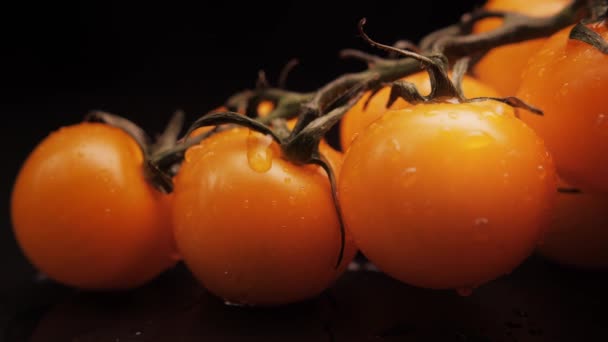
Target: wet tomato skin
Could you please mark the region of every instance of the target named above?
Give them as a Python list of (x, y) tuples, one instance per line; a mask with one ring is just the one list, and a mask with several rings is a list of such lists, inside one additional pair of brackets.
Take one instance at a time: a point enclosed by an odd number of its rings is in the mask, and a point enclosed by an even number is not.
[(131, 137), (119, 129), (97, 123), (83, 123), (62, 128), (46, 137), (29, 155), (18, 175), (13, 191), (11, 211), (14, 230), (18, 243), (29, 260), (42, 272), (54, 280), (73, 287), (96, 290), (132, 288), (144, 284), (175, 263), (176, 254), (170, 221), (171, 198), (158, 192), (144, 179), (142, 151)]
[[(553, 155), (559, 175), (568, 183), (588, 193), (608, 193), (608, 108), (605, 92), (608, 87), (608, 57), (586, 43), (568, 39), (571, 26), (553, 35), (538, 53), (531, 58), (516, 96), (542, 109), (545, 113), (541, 118), (523, 110), (519, 111), (522, 119), (540, 135)], [(591, 29), (599, 33), (604, 39), (608, 39), (608, 31), (604, 23), (590, 25)]]
[[(216, 134), (187, 151), (185, 160), (175, 182), (175, 201), (173, 216), (177, 245), (186, 265), (209, 291), (232, 303), (269, 306), (291, 303), (314, 297), (331, 285), (353, 257), (356, 250), (348, 234), (345, 254), (339, 270), (334, 269), (340, 246), (339, 223), (326, 174), (318, 166), (297, 166), (283, 159), (278, 145), (268, 137), (243, 128), (236, 128)], [(341, 160), (326, 152), (327, 158), (333, 158), (331, 165), (339, 171)]]
[[(528, 59), (541, 48), (546, 39), (540, 38), (498, 47), (491, 50), (474, 66), (474, 74), (483, 82), (492, 86), (503, 96), (514, 96), (522, 79), (522, 74), (527, 65)], [(538, 17), (554, 15), (569, 4), (570, 0), (496, 0), (489, 1), (484, 5), (484, 9), (491, 10), (510, 11)], [(497, 18), (489, 18), (480, 21), (474, 27), (474, 33), (480, 33), (490, 31), (502, 25), (502, 20)]]
[(533, 251), (546, 225), (555, 192), (554, 168), (549, 154), (535, 133), (514, 117), (512, 109), (493, 101), (465, 104), (440, 103), (413, 106), (405, 109), (389, 111), (356, 139), (346, 153), (339, 181), (339, 194), (346, 226), (352, 233), (359, 249), (384, 272), (408, 284), (429, 288), (470, 288), (484, 283), (511, 271)]
[[(355, 138), (377, 119), (389, 110), (394, 109), (403, 109), (412, 105), (402, 99), (398, 99), (390, 108), (386, 107), (390, 94), (390, 87), (385, 87), (376, 93), (365, 108), (365, 104), (372, 92), (369, 92), (348, 111), (343, 118), (340, 125), (340, 139), (342, 150), (345, 151)], [(497, 97), (498, 93), (491, 87), (479, 81), (472, 77), (465, 75), (462, 86), (464, 94), (469, 98), (478, 97)], [(429, 94), (431, 90), (429, 77), (427, 71), (422, 71), (403, 78), (403, 80), (413, 83), (421, 94), (425, 95)]]

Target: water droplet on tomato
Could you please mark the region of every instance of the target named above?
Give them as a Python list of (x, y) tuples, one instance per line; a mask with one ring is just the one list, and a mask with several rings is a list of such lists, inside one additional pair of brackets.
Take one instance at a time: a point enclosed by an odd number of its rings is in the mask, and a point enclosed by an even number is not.
[(226, 306), (237, 307), (244, 307), (245, 305), (240, 303), (234, 302), (227, 300), (225, 300), (224, 303)]
[(542, 180), (546, 178), (547, 172), (543, 165), (538, 165), (537, 167), (537, 171), (539, 175), (539, 179)]
[(465, 144), (466, 148), (471, 149), (480, 149), (485, 147), (491, 144), (495, 140), (490, 135), (485, 132), (481, 131), (471, 131), (467, 136), (465, 140)]
[(247, 157), (249, 166), (256, 172), (266, 172), (271, 168), (273, 155), (271, 147), (272, 139), (269, 135), (261, 135), (250, 131), (247, 141)]
[(393, 146), (396, 151), (400, 151), (401, 149), (400, 143), (399, 142), (396, 138), (392, 138), (391, 141), (391, 142)]
[(598, 114), (595, 124), (597, 128), (604, 130), (608, 129), (608, 115), (601, 113), (602, 114)]
[(285, 179), (284, 177), (284, 183), (286, 184), (290, 184), (292, 180), (290, 177), (286, 177)]
[(487, 218), (483, 217), (479, 217), (474, 220), (474, 225), (477, 226), (483, 226), (488, 224), (489, 222), (489, 220)]
[(402, 173), (401, 182), (401, 183), (403, 187), (409, 187), (415, 183), (416, 182), (417, 174), (417, 168), (415, 167), (406, 167)]
[(271, 204), (273, 208), (276, 207), (277, 207), (277, 200), (273, 200), (272, 199)]
[(246, 209), (250, 208), (249, 207), (249, 200), (245, 199), (247, 200), (244, 200), (243, 204), (243, 208)]
[(567, 82), (561, 86), (559, 91), (561, 95), (567, 95), (569, 91), (569, 83)]
[(456, 291), (460, 296), (467, 297), (473, 294), (473, 288), (469, 287), (463, 287), (461, 288), (457, 288)]
[[(486, 118), (493, 118), (497, 116), (497, 113), (492, 111), (484, 111), (482, 114), (483, 117)], [(500, 106), (499, 108), (501, 108)]]
[(544, 67), (540, 67), (542, 68), (539, 68), (537, 72), (539, 77), (542, 77), (544, 75), (546, 68)]
[(296, 204), (296, 197), (292, 195), (290, 195), (288, 199), (290, 205), (295, 206)]

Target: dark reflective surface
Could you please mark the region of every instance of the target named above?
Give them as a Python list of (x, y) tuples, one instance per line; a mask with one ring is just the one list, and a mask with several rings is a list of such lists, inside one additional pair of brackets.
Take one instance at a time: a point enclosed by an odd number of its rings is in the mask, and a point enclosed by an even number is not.
[(277, 308), (249, 308), (229, 306), (203, 290), (181, 265), (141, 289), (118, 293), (90, 293), (74, 291), (45, 280), (34, 279), (23, 288), (29, 302), (14, 312), (2, 312), (9, 317), (2, 336), (8, 341), (235, 341), (249, 340), (270, 341), (424, 341), (432, 340), (451, 341), (574, 341), (586, 337), (599, 341), (608, 340), (606, 313), (608, 280), (607, 273), (585, 272), (561, 268), (534, 256), (513, 273), (477, 289), (468, 297), (459, 296), (455, 291), (435, 291), (410, 287), (387, 277), (381, 273), (361, 270), (347, 272), (335, 285), (317, 298), (303, 303)]

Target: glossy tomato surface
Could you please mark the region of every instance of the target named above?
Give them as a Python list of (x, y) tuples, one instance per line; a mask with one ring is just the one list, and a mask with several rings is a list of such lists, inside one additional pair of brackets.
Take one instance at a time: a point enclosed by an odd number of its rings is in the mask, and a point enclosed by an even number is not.
[(493, 100), (466, 104), (439, 103), (419, 105), (386, 113), (355, 140), (346, 154), (339, 182), (339, 192), (345, 221), (361, 251), (383, 271), (402, 281), (416, 286), (439, 289), (475, 287), (511, 271), (533, 251), (546, 225), (555, 193), (554, 166), (541, 140), (523, 123), (515, 118), (511, 108)]
[[(242, 128), (236, 128), (214, 135), (187, 151), (186, 158), (175, 181), (174, 224), (178, 248), (187, 266), (209, 291), (232, 303), (256, 305), (277, 305), (290, 303), (314, 297), (331, 285), (353, 257), (356, 251), (348, 235), (345, 254), (339, 269), (335, 269), (340, 247), (340, 229), (327, 175), (319, 166), (297, 166), (282, 158), (280, 148), (270, 137)], [(328, 158), (333, 158), (332, 165), (338, 173), (341, 162), (339, 154), (325, 153)]]
[[(385, 87), (372, 97), (366, 108), (364, 103), (368, 100), (371, 93), (369, 92), (346, 113), (341, 122), (340, 129), (340, 138), (342, 150), (345, 151), (355, 138), (361, 133), (373, 122), (379, 118), (390, 109), (403, 109), (412, 105), (402, 99), (398, 99), (390, 108), (386, 107), (390, 94), (390, 87)], [(465, 96), (470, 98), (479, 97), (495, 97), (499, 94), (492, 88), (470, 76), (464, 76), (462, 85)], [(427, 71), (422, 71), (403, 78), (403, 80), (413, 83), (421, 94), (426, 95), (430, 93), (431, 89), (429, 77)]]
[[(568, 39), (570, 27), (552, 36), (543, 47), (530, 61), (517, 96), (545, 111), (543, 116), (537, 116), (523, 110), (520, 111), (522, 120), (532, 127), (545, 142), (554, 158), (558, 172), (563, 179), (574, 187), (582, 188), (585, 193), (608, 193), (608, 107), (605, 90), (608, 89), (608, 56), (603, 54), (592, 46), (582, 42)], [(604, 38), (608, 38), (608, 31), (604, 23), (589, 26)]]
[[(474, 72), (479, 79), (495, 88), (503, 96), (514, 96), (521, 82), (523, 72), (527, 65), (529, 58), (541, 48), (546, 39), (542, 38), (498, 47), (491, 50), (475, 65)], [(532, 16), (539, 17), (554, 15), (569, 4), (570, 0), (495, 0), (487, 2), (484, 8), (488, 10), (510, 11)], [(496, 28), (502, 24), (502, 19), (490, 18), (478, 22), (473, 29), (475, 33), (487, 32)]]
[(52, 279), (71, 286), (87, 289), (120, 289), (138, 286), (150, 280), (175, 263), (176, 255), (170, 222), (170, 197), (157, 192), (144, 178), (142, 151), (132, 138), (120, 129), (97, 123), (83, 123), (62, 128), (46, 137), (28, 157), (18, 175), (12, 194), (12, 221), (18, 243), (30, 261), (42, 272)]

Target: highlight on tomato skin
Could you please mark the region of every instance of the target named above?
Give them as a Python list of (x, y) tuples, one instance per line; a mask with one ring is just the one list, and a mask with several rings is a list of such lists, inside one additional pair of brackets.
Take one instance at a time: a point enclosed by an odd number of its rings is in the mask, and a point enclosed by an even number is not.
[[(235, 128), (213, 135), (187, 151), (184, 162), (175, 180), (173, 220), (178, 249), (186, 265), (201, 283), (212, 293), (228, 302), (248, 305), (271, 306), (293, 303), (314, 297), (330, 286), (345, 269), (356, 251), (349, 233), (346, 237), (346, 249), (339, 269), (335, 268), (340, 246), (340, 233), (338, 217), (333, 201), (329, 181), (323, 169), (315, 165), (301, 166), (290, 163), (281, 156), (280, 148), (271, 138), (244, 128)], [(342, 161), (334, 154), (326, 153), (332, 167), (338, 171)]]
[[(558, 172), (565, 181), (589, 194), (608, 194), (608, 115), (608, 105), (604, 91), (608, 88), (608, 57), (589, 44), (567, 38), (572, 27), (568, 27), (551, 36), (539, 51), (531, 58), (517, 95), (521, 99), (542, 109), (546, 115), (539, 117), (524, 110), (519, 111), (521, 119), (532, 128), (543, 139), (554, 158)], [(588, 26), (594, 31), (598, 32), (604, 39), (608, 39), (608, 30), (603, 22)]]
[(11, 203), (11, 217), (17, 242), (30, 262), (40, 271), (53, 280), (73, 287), (90, 290), (111, 290), (137, 287), (151, 280), (165, 270), (174, 265), (178, 258), (173, 238), (170, 217), (171, 196), (164, 195), (153, 188), (144, 178), (142, 151), (133, 139), (120, 129), (97, 123), (82, 123), (59, 129), (41, 141), (26, 159), (18, 175), (13, 189)]
[[(343, 151), (346, 151), (354, 139), (372, 123), (388, 111), (392, 109), (403, 109), (412, 105), (400, 98), (389, 108), (386, 107), (390, 93), (390, 87), (383, 87), (370, 101), (365, 108), (365, 104), (371, 94), (369, 91), (345, 114), (341, 121), (340, 128), (340, 142)], [(462, 85), (465, 96), (470, 98), (479, 97), (499, 97), (498, 93), (491, 87), (466, 74), (463, 79)], [(421, 94), (425, 95), (429, 94), (431, 90), (430, 80), (427, 71), (421, 71), (403, 78), (402, 80), (413, 83)]]
[(494, 101), (457, 104), (443, 103), (424, 104), (387, 112), (356, 139), (346, 153), (338, 186), (344, 219), (359, 249), (386, 274), (411, 285), (437, 289), (471, 289), (508, 273), (532, 253), (547, 226), (556, 191), (554, 166), (542, 140), (528, 127), (514, 116), (511, 108)]
[[(597, 270), (608, 270), (608, 210), (608, 196), (577, 192), (575, 193), (558, 193), (549, 228), (537, 250), (539, 254), (552, 261), (563, 265), (582, 269)], [(559, 186), (566, 189), (572, 189), (570, 185), (560, 180)]]
[[(497, 47), (489, 51), (474, 67), (474, 74), (483, 82), (493, 87), (503, 96), (515, 96), (522, 79), (522, 74), (527, 65), (529, 58), (539, 50), (547, 38), (539, 38), (518, 43)], [(509, 11), (537, 17), (554, 15), (567, 6), (572, 1), (568, 0), (491, 0), (484, 5), (484, 9), (489, 10)], [(497, 18), (487, 18), (476, 23), (474, 27), (474, 33), (480, 33), (492, 30), (502, 25), (502, 20)]]

